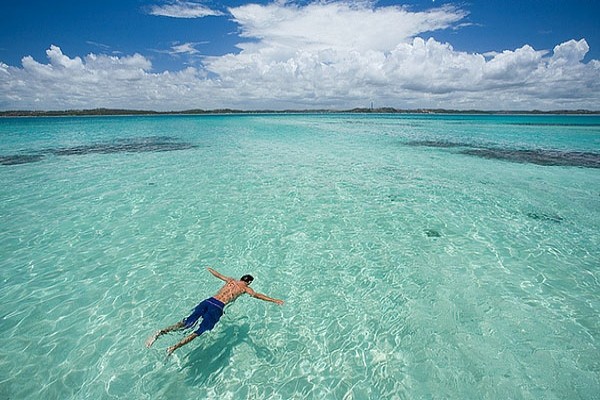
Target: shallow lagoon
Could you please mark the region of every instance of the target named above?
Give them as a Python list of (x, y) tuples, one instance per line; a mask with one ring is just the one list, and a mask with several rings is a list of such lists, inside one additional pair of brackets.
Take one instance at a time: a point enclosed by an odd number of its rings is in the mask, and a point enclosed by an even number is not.
[[(1, 219), (0, 398), (188, 398), (351, 399), (436, 398), (593, 399), (600, 391), (600, 277), (600, 175), (594, 163), (600, 153), (600, 117), (548, 116), (247, 115), (243, 116), (184, 116), (0, 119), (0, 213)], [(165, 362), (165, 348), (182, 338), (182, 333), (163, 337), (148, 351), (143, 342), (151, 332), (183, 318), (196, 303), (216, 292), (220, 283), (205, 270), (208, 265), (231, 277), (253, 273), (255, 290), (286, 300), (283, 307), (245, 297), (230, 305), (215, 330), (182, 348)], [(573, 165), (541, 165), (532, 158), (509, 159), (468, 151), (476, 149), (504, 154), (575, 154)], [(585, 164), (576, 164), (580, 154), (586, 154)]]

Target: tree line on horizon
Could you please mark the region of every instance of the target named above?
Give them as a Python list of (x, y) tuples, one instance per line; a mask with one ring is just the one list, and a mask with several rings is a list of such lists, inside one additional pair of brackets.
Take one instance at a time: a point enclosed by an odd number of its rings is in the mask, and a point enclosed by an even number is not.
[(390, 107), (383, 107), (379, 108), (356, 108), (345, 110), (323, 109), (283, 110), (242, 110), (225, 108), (208, 110), (198, 109), (194, 109), (179, 111), (164, 111), (142, 110), (118, 109), (99, 108), (93, 109), (71, 110), (18, 110), (0, 111), (0, 116), (5, 117), (81, 116), (115, 116), (138, 115), (195, 115), (218, 114), (275, 114), (298, 113), (355, 113), (378, 114), (543, 114), (600, 114), (600, 111), (584, 110), (554, 110), (550, 111), (532, 110), (478, 110), (472, 109), (468, 110), (446, 109), (431, 109), (427, 108), (413, 109), (398, 109)]

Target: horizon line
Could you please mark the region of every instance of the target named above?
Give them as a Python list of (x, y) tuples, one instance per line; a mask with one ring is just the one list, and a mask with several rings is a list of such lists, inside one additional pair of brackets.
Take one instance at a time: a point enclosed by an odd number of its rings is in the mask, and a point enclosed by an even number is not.
[(139, 115), (191, 115), (214, 114), (272, 114), (333, 113), (396, 114), (538, 114), (542, 115), (546, 114), (553, 115), (561, 114), (580, 115), (600, 114), (600, 110), (580, 109), (566, 109), (544, 110), (533, 109), (529, 110), (509, 110), (505, 109), (493, 110), (467, 109), (425, 108), (401, 109), (390, 107), (380, 107), (376, 108), (366, 107), (357, 107), (349, 109), (322, 108), (310, 109), (285, 109), (281, 110), (269, 109), (237, 109), (227, 108), (205, 109), (170, 110), (166, 111), (136, 109), (111, 108), (100, 107), (100, 108), (52, 110), (10, 110), (0, 111), (0, 117), (39, 116), (112, 116)]

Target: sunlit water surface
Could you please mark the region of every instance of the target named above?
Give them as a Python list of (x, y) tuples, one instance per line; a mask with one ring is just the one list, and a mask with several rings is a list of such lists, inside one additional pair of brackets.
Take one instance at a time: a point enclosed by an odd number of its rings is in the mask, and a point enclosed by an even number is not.
[[(548, 116), (247, 115), (243, 116), (184, 116), (0, 119), (0, 399), (508, 399), (599, 399), (600, 374), (600, 117)], [(221, 283), (205, 270), (208, 265), (231, 277), (254, 274), (253, 289), (286, 301), (282, 307), (243, 296), (228, 308), (217, 327), (166, 359), (165, 349), (183, 338), (185, 331), (160, 338), (150, 350), (143, 347), (146, 336), (185, 317), (197, 303), (217, 291)]]

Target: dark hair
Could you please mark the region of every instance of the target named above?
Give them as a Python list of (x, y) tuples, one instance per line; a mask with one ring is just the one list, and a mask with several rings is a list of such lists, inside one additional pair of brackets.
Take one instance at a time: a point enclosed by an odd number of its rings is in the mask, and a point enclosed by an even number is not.
[(241, 277), (241, 281), (243, 281), (247, 283), (248, 284), (249, 284), (255, 279), (250, 275), (247, 274)]

